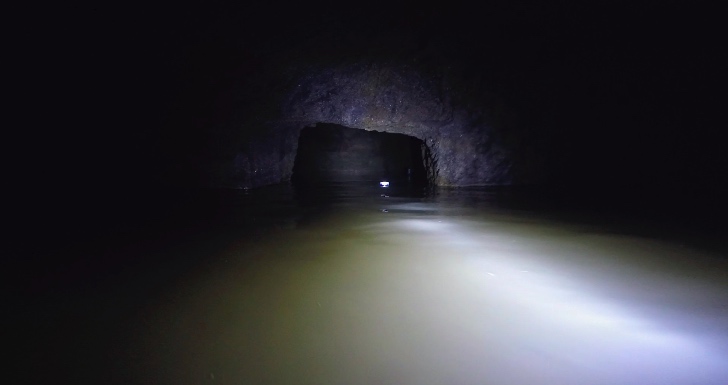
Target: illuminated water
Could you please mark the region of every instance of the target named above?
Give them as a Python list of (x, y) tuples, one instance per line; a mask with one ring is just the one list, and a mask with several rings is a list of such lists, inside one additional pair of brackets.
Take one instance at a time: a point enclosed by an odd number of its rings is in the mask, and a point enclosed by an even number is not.
[(52, 290), (28, 316), (36, 330), (22, 354), (36, 369), (25, 378), (43, 382), (171, 384), (636, 384), (727, 384), (728, 376), (728, 260), (719, 239), (654, 219), (605, 212), (582, 212), (544, 206), (513, 194), (481, 189), (441, 190), (435, 194), (380, 188), (375, 184), (332, 186), (301, 192), (284, 186), (249, 192), (237, 191), (210, 193), (172, 221), (100, 243), (113, 250), (110, 266), (129, 265), (94, 282), (81, 284), (49, 283), (66, 289)]

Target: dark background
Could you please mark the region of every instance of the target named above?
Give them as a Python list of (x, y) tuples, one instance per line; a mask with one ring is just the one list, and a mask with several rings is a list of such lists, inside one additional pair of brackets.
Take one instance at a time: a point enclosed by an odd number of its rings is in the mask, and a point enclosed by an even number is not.
[(314, 127), (306, 127), (301, 130), (291, 181), (300, 188), (324, 183), (359, 182), (372, 183), (376, 184), (382, 180), (406, 184), (426, 185), (427, 181), (422, 152), (422, 141), (411, 136), (350, 128), (332, 124), (318, 124)]
[(549, 174), (542, 184), (556, 191), (583, 191), (591, 196), (627, 193), (690, 209), (698, 202), (716, 210), (722, 203), (726, 159), (722, 134), (725, 118), (722, 114), (726, 51), (719, 38), (723, 28), (717, 10), (684, 1), (536, 2), (493, 1), (475, 5), (425, 4), (407, 7), (370, 3), (314, 5), (305, 4), (203, 5), (161, 3), (112, 5), (74, 5), (24, 10), (12, 39), (13, 87), (19, 119), (9, 127), (11, 189), (27, 204), (18, 210), (41, 207), (67, 214), (133, 210), (162, 190), (199, 187), (195, 169), (199, 154), (236, 107), (242, 112), (268, 86), (264, 81), (281, 71), (280, 64), (301, 55), (325, 62), (346, 57), (405, 60), (411, 55), (423, 68), (452, 65), (472, 79), (472, 85), (496, 94), (518, 118), (519, 135), (529, 135), (546, 150)]

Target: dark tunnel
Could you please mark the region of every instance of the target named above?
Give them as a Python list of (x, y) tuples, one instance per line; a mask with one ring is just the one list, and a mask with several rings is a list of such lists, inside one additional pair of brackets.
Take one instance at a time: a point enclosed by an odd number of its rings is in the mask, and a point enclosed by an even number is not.
[(425, 185), (427, 173), (424, 160), (425, 146), (421, 140), (407, 135), (356, 129), (334, 124), (318, 124), (314, 127), (308, 127), (301, 130), (293, 171), (292, 179), (295, 184), (303, 186), (314, 183), (377, 182), (383, 180), (393, 181), (398, 184)]

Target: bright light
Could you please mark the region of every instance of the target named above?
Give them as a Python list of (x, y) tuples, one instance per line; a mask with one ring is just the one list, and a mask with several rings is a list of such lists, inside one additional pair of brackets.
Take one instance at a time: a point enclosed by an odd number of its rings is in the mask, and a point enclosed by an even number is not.
[(380, 183), (381, 187), (388, 187), (390, 182), (386, 181), (381, 181)]
[(146, 330), (135, 347), (164, 383), (192, 383), (200, 377), (229, 379), (242, 383), (295, 383), (308, 375), (311, 383), (371, 384), (376, 383), (430, 384), (467, 384), (728, 385), (728, 336), (726, 329), (728, 294), (724, 281), (725, 262), (698, 262), (703, 253), (660, 241), (603, 233), (588, 233), (554, 223), (497, 214), (478, 216), (430, 202), (401, 202), (395, 199), (385, 217), (374, 210), (349, 210), (326, 218), (327, 224), (282, 231), (251, 246), (231, 247), (214, 266), (186, 280), (169, 292), (177, 296), (154, 313), (139, 320), (135, 330)]

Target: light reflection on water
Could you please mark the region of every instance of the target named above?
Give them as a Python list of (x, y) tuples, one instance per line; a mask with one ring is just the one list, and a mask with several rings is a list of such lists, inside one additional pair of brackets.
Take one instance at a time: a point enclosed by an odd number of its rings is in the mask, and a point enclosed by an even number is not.
[(514, 208), (493, 191), (481, 189), (440, 191), (436, 194), (361, 184), (297, 191), (286, 186), (250, 192), (227, 192), (214, 219), (226, 224), (228, 236), (199, 269), (193, 268), (147, 299), (133, 318), (115, 368), (122, 378), (134, 383), (177, 384), (221, 383), (275, 384), (728, 384), (728, 292), (725, 261), (720, 256), (665, 240), (621, 235), (593, 224), (588, 227)]

